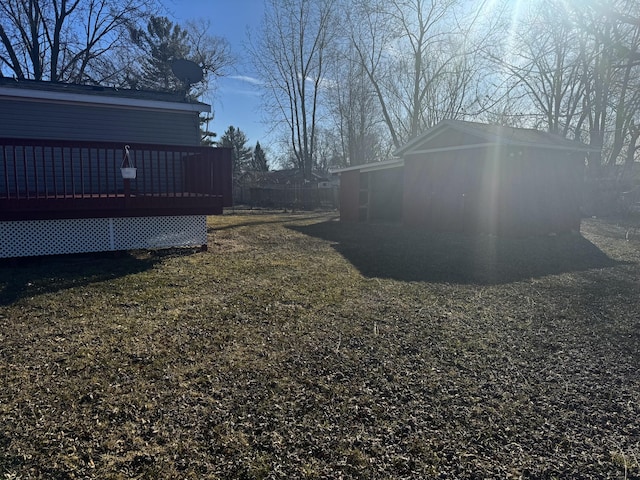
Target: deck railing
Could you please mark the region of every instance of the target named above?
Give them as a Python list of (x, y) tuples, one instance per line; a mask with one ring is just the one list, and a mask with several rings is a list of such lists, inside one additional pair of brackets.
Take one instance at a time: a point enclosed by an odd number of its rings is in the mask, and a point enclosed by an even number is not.
[(125, 154), (125, 143), (18, 139), (0, 138), (0, 219), (69, 218), (92, 216), (133, 216), (187, 214), (220, 214), (223, 206), (231, 206), (231, 153), (229, 149), (200, 147), (128, 143), (128, 166), (136, 168), (136, 179), (124, 179), (121, 170)]

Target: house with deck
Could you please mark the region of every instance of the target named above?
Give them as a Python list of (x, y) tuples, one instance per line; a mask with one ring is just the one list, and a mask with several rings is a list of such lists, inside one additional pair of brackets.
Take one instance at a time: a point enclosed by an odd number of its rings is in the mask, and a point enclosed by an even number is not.
[(211, 111), (209, 105), (188, 100), (178, 94), (0, 78), (0, 258), (41, 255), (184, 246), (206, 246), (206, 216), (222, 214), (224, 207), (231, 205), (231, 150), (200, 146), (199, 113)]

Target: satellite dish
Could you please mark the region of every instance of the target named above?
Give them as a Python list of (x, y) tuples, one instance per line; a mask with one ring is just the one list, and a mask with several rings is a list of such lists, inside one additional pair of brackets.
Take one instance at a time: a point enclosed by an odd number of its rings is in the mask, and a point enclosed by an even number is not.
[(203, 78), (203, 72), (202, 68), (192, 61), (184, 59), (179, 59), (172, 62), (171, 67), (173, 74), (187, 85), (189, 85), (200, 82)]

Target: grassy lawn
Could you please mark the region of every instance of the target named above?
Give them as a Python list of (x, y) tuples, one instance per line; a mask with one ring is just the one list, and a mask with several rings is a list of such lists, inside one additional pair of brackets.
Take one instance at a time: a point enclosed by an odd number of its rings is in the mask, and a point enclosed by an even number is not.
[(583, 223), (582, 234), (531, 239), (433, 235), (396, 226), (339, 224), (331, 213), (274, 214), (250, 213), (211, 218), (208, 252), (185, 249), (129, 252), (120, 256), (65, 256), (0, 263), (0, 479), (265, 478), (640, 478), (640, 230), (625, 238), (625, 227), (594, 218)]

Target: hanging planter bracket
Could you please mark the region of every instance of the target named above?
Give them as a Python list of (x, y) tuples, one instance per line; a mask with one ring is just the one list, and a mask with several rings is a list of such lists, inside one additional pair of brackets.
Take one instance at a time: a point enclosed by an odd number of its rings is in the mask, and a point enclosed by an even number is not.
[(125, 144), (124, 148), (125, 152), (123, 160), (121, 166), (121, 173), (123, 179), (128, 180), (135, 179), (137, 174), (137, 170), (129, 158), (129, 154), (130, 146)]

